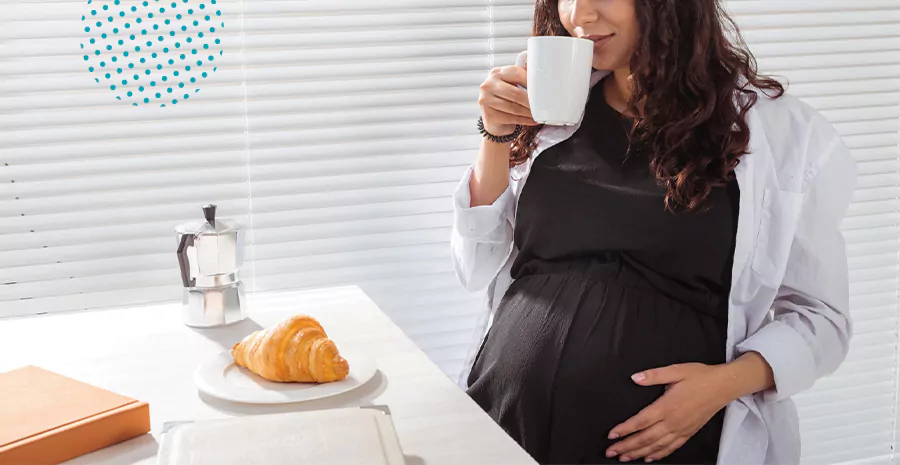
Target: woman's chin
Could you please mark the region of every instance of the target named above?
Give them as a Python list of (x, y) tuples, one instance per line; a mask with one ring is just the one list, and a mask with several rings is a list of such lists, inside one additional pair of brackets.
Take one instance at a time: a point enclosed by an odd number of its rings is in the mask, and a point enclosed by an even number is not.
[(595, 53), (592, 63), (593, 68), (599, 70), (611, 70), (616, 69), (614, 65), (611, 61), (608, 56), (600, 56)]

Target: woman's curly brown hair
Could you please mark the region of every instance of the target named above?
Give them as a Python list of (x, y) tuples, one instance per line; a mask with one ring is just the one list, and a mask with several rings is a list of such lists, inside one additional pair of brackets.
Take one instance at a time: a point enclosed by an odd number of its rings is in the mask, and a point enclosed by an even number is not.
[[(640, 37), (630, 64), (632, 75), (632, 95), (627, 104), (629, 113), (636, 115), (630, 136), (631, 144), (648, 157), (651, 171), (667, 191), (665, 202), (666, 208), (700, 209), (714, 187), (724, 185), (731, 177), (741, 157), (748, 153), (750, 133), (745, 114), (756, 104), (758, 97), (755, 89), (766, 91), (771, 98), (779, 98), (786, 90), (777, 80), (758, 74), (756, 62), (739, 33), (737, 26), (717, 0), (634, 0), (640, 31)], [(559, 18), (558, 0), (536, 0), (533, 34), (537, 36), (568, 36)], [(526, 128), (513, 145), (509, 159), (512, 166), (525, 163), (535, 149), (538, 127)], [(643, 113), (638, 111), (638, 103), (643, 101)]]

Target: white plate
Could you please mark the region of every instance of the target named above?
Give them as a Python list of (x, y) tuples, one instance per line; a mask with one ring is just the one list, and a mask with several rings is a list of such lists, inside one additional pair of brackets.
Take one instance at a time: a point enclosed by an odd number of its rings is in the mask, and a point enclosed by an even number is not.
[(320, 399), (344, 393), (363, 385), (375, 375), (377, 368), (374, 360), (360, 352), (342, 350), (341, 355), (350, 363), (350, 372), (345, 380), (321, 384), (309, 383), (280, 383), (269, 381), (235, 364), (230, 352), (224, 352), (200, 365), (195, 372), (195, 383), (200, 391), (215, 397), (235, 402), (258, 404), (285, 404)]

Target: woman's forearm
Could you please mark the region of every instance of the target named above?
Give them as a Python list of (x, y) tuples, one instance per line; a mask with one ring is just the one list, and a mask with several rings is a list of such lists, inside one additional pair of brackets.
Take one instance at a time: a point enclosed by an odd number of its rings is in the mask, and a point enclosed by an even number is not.
[(507, 188), (509, 181), (509, 161), (510, 143), (495, 143), (484, 139), (478, 157), (474, 165), (473, 173), (469, 185), (471, 201), (471, 207), (493, 204)]
[(735, 399), (771, 389), (775, 386), (774, 375), (771, 367), (761, 354), (754, 352), (747, 352), (737, 359), (728, 364), (723, 366), (725, 388), (730, 393), (729, 398)]

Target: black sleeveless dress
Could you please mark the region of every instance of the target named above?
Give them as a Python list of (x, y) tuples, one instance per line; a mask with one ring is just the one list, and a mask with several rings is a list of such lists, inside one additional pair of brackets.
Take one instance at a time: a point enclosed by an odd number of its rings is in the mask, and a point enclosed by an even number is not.
[[(646, 369), (690, 362), (720, 364), (725, 362), (728, 299), (737, 224), (739, 191), (736, 180), (714, 190), (704, 210), (672, 213), (664, 208), (664, 191), (651, 176), (648, 160), (633, 150), (629, 155), (627, 130), (631, 122), (605, 103), (601, 84), (593, 88), (582, 125), (571, 138), (541, 153), (535, 160), (519, 201), (514, 239), (520, 252), (511, 269), (514, 281), (503, 298), (468, 379), (468, 394), (541, 464), (618, 463), (618, 458), (606, 459), (605, 450), (615, 442), (606, 438), (612, 428), (633, 416), (664, 393), (665, 386), (641, 387), (632, 382), (631, 375)], [(660, 463), (715, 464), (724, 414), (723, 410), (679, 450)]]

